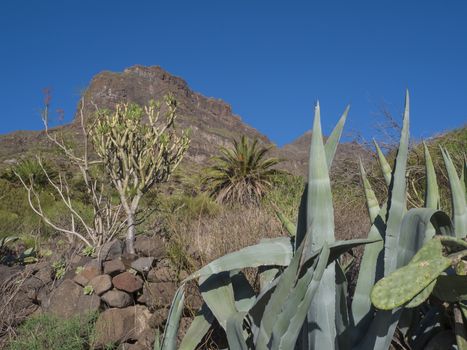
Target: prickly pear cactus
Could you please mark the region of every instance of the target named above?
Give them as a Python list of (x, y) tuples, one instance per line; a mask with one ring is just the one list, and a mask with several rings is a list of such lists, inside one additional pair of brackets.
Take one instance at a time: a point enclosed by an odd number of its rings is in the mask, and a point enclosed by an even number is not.
[(391, 310), (411, 302), (412, 301), (411, 307), (417, 306), (429, 297), (434, 286), (434, 282), (438, 276), (450, 266), (452, 261), (450, 258), (443, 256), (442, 244), (439, 239), (433, 239), (426, 244), (414, 257), (409, 264), (393, 272), (393, 273), (382, 279), (375, 285), (371, 293), (371, 298), (372, 302), (376, 308), (384, 310)]

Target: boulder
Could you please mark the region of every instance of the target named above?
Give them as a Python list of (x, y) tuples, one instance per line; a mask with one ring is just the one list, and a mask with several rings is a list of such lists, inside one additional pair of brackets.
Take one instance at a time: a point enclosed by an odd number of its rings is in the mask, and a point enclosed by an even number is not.
[(146, 274), (152, 267), (155, 261), (154, 257), (141, 257), (131, 263), (131, 267), (142, 274)]
[(159, 283), (145, 283), (143, 290), (143, 294), (138, 298), (138, 302), (146, 305), (152, 310), (156, 310), (160, 308), (166, 307), (171, 305), (172, 301), (177, 289), (177, 284), (174, 282), (163, 282)]
[(153, 268), (148, 272), (147, 279), (150, 282), (156, 283), (157, 282), (172, 282), (177, 280), (177, 274), (175, 270), (169, 266), (165, 266), (163, 265), (161, 266), (157, 265), (157, 266)]
[(112, 287), (111, 277), (109, 275), (103, 274), (105, 275), (100, 275), (93, 278), (89, 283), (93, 288), (94, 292), (95, 293), (100, 296), (101, 295), (111, 289)]
[(165, 243), (160, 237), (156, 236), (151, 237), (139, 235), (135, 238), (134, 247), (137, 254), (148, 257), (153, 257), (157, 260), (163, 259), (166, 255), (166, 250)]
[(93, 264), (89, 264), (85, 266), (84, 266), (83, 270), (79, 273), (74, 276), (73, 280), (78, 284), (82, 286), (84, 286), (88, 285), (91, 280), (95, 277), (99, 275), (100, 275), (100, 270), (97, 265)]
[(133, 293), (140, 290), (142, 288), (143, 284), (142, 280), (129, 272), (123, 272), (123, 273), (117, 275), (117, 276), (113, 277), (112, 282), (115, 288), (129, 293)]
[(103, 245), (102, 246), (100, 250), (99, 255), (100, 256), (102, 261), (111, 260), (112, 260), (120, 258), (123, 252), (123, 242), (117, 239), (115, 239), (109, 242), (108, 242)]
[(117, 259), (116, 259), (104, 262), (103, 266), (104, 270), (104, 273), (113, 276), (125, 271), (125, 267), (122, 261)]
[(104, 347), (110, 344), (118, 344), (130, 340), (137, 340), (142, 333), (148, 328), (148, 322), (151, 316), (147, 308), (141, 305), (137, 305), (121, 309), (115, 308), (109, 309), (100, 314), (95, 325), (95, 334), (96, 334), (94, 346), (97, 347)]
[(68, 319), (78, 314), (84, 314), (90, 312), (97, 311), (100, 306), (100, 299), (96, 294), (89, 295), (85, 295), (82, 288), (71, 280), (64, 280), (51, 294), (49, 297), (49, 304), (46, 311), (47, 311), (59, 317)]
[(110, 290), (103, 294), (101, 298), (109, 307), (122, 308), (126, 307), (132, 304), (133, 300), (133, 298), (127, 293), (122, 291), (116, 290)]

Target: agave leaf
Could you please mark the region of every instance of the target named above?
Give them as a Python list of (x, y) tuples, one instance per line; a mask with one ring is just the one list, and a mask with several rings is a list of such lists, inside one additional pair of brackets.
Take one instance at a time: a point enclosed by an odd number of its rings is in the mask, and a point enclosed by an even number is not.
[(262, 291), (277, 277), (279, 273), (279, 269), (274, 267), (265, 267), (263, 268), (259, 268), (258, 275), (259, 273), (259, 277), (260, 291)]
[(368, 325), (372, 321), (373, 315), (372, 305), (370, 299), (370, 295), (371, 289), (377, 280), (383, 277), (384, 273), (383, 258), (385, 224), (382, 218), (386, 216), (386, 202), (382, 207), (379, 214), (373, 223), (368, 236), (369, 239), (375, 239), (376, 241), (365, 246), (364, 251), (360, 265), (357, 282), (351, 307), (353, 319), (356, 327), (353, 336), (355, 340), (360, 339), (363, 334), (366, 333)]
[(160, 333), (159, 329), (156, 329), (155, 335), (155, 339), (153, 347), (153, 350), (163, 350), (161, 349), (160, 338)]
[(297, 227), (282, 213), (279, 209), (275, 209), (275, 212), (278, 218), (290, 236), (294, 236), (296, 235)]
[(231, 316), (236, 314), (238, 311), (235, 304), (234, 293), (229, 272), (220, 272), (222, 273), (213, 274), (207, 278), (203, 277), (200, 280), (200, 284), (199, 288), (203, 299), (221, 326), (226, 330), (227, 321)]
[[(334, 214), (329, 174), (323, 142), (320, 117), (320, 108), (318, 103), (315, 109), (315, 115), (310, 150), (307, 203), (307, 235), (305, 239), (304, 254), (307, 258), (314, 249), (321, 248), (324, 242), (334, 242)], [(336, 306), (335, 266), (333, 262), (326, 268), (315, 298), (312, 300), (306, 324), (309, 342), (309, 346), (313, 348), (322, 347), (320, 348), (334, 349), (334, 340), (336, 336), (335, 318)], [(318, 325), (312, 328), (307, 325)]]
[(350, 107), (348, 105), (330, 135), (326, 142), (325, 147), (325, 152), (328, 169), (330, 169), (334, 158), (335, 153), (341, 137), (343, 129)]
[(366, 175), (361, 158), (359, 161), (361, 178), (362, 179), (368, 212), (369, 212), (370, 221), (372, 224), (380, 211), (380, 207), (378, 201), (369, 181)]
[(467, 208), (465, 191), (462, 186), (451, 158), (449, 154), (445, 149), (441, 148), (441, 150), (445, 164), (448, 174), (451, 190), (452, 208), (452, 212), (453, 222), (456, 234), (458, 238), (463, 238), (467, 236)]
[[(281, 314), (279, 316), (273, 330), (272, 349), (280, 349), (284, 350), (293, 349), (295, 345), (303, 324), (307, 317), (311, 302), (316, 297), (323, 276), (327, 268), (326, 267), (330, 252), (326, 242), (324, 242), (322, 250), (317, 262), (316, 268), (307, 270), (307, 272), (298, 282), (291, 295), (285, 304)], [(283, 325), (287, 325), (285, 333), (283, 331)], [(299, 301), (298, 305), (295, 301)]]
[[(409, 141), (409, 94), (407, 90), (406, 94), (404, 114), (400, 141), (395, 164), (395, 167), (389, 188), (388, 210), (386, 223), (385, 238), (384, 261), (384, 274), (387, 275), (394, 271), (397, 265), (397, 253), (399, 236), (402, 220), (406, 210), (406, 178), (405, 180)], [(358, 345), (358, 348), (364, 350), (370, 349), (377, 350), (386, 350), (389, 346), (398, 322), (401, 313), (399, 309), (391, 311), (378, 311), (365, 336)]]
[(295, 237), (295, 251), (301, 245), (306, 235), (308, 229), (307, 222), (307, 213), (308, 191), (308, 183), (305, 183), (304, 190), (301, 197), (300, 202), (297, 220), (297, 229)]
[(293, 247), (289, 238), (285, 237), (264, 240), (258, 244), (244, 248), (221, 257), (213, 261), (188, 277), (184, 282), (203, 276), (205, 277), (217, 273), (249, 267), (254, 267), (270, 265), (287, 266), (292, 258), (293, 252)]
[(240, 272), (235, 274), (231, 275), (231, 281), (234, 293), (234, 297), (236, 309), (240, 312), (248, 312), (253, 305), (255, 301), (256, 297), (255, 292), (243, 273)]
[(391, 183), (392, 175), (392, 169), (382, 151), (376, 141), (377, 140), (373, 140), (375, 147), (377, 151), (378, 159), (385, 181), (386, 185), (389, 187)]
[(463, 188), (464, 192), (466, 196), (466, 202), (467, 200), (467, 157), (465, 156), (464, 155), (464, 160), (461, 177), (461, 184)]
[(336, 319), (337, 339), (339, 346), (339, 350), (350, 350), (351, 346), (351, 341), (349, 329), (353, 326), (351, 318), (349, 314), (349, 310), (347, 302), (348, 298), (348, 285), (344, 270), (339, 263), (336, 263), (336, 304), (338, 308), (338, 312), (336, 312)]
[(184, 285), (182, 284), (176, 293), (172, 302), (170, 309), (169, 314), (165, 328), (164, 334), (162, 340), (162, 350), (176, 350), (177, 336), (181, 315), (183, 310), (184, 300)]
[(204, 302), (202, 307), (193, 320), (184, 337), (181, 342), (179, 350), (195, 350), (209, 330), (214, 319), (214, 316), (205, 303)]
[(243, 350), (248, 350), (248, 347), (244, 337), (243, 330), (243, 323), (246, 313), (242, 312), (233, 315), (227, 320), (227, 324), (226, 333), (228, 342), (230, 349)]
[(274, 325), (277, 321), (277, 317), (281, 311), (282, 306), (294, 285), (297, 277), (303, 252), (304, 244), (302, 244), (297, 251), (290, 264), (281, 275), (275, 289), (272, 293), (263, 313), (258, 335), (256, 341), (256, 349), (267, 349), (267, 346), (270, 340)]
[(406, 174), (409, 139), (409, 99), (407, 91), (403, 123), (400, 142), (395, 165), (393, 180), (390, 187), (390, 199), (388, 203), (388, 212), (385, 239), (385, 275), (389, 274), (397, 268), (397, 254), (399, 237), (401, 225), (406, 209)]
[(438, 232), (442, 234), (453, 234), (453, 228), (450, 218), (444, 212), (429, 208), (413, 208), (408, 211), (404, 217), (401, 227), (401, 235), (399, 241), (399, 245), (397, 257), (397, 267), (405, 266), (422, 247), (426, 243), (434, 236), (433, 227)]
[(439, 191), (436, 178), (436, 175), (432, 159), (427, 146), (425, 142), (423, 143), (424, 147), (425, 161), (426, 181), (425, 204), (425, 208), (439, 209), (440, 205), (440, 200)]

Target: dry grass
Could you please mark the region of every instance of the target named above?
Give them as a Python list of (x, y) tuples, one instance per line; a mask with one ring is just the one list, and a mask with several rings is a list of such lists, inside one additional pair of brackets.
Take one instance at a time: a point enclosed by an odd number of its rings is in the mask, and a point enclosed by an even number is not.
[(168, 224), (172, 240), (178, 242), (190, 252), (196, 252), (199, 256), (200, 264), (205, 264), (219, 257), (231, 252), (256, 243), (263, 238), (270, 238), (285, 235), (280, 223), (274, 215), (259, 207), (237, 207), (235, 208), (222, 208), (217, 215), (208, 217), (201, 216), (194, 220), (190, 219), (184, 220), (180, 220), (176, 217), (168, 220)]
[(16, 335), (15, 331), (18, 325), (22, 322), (37, 309), (37, 306), (27, 301), (27, 297), (24, 290), (23, 285), (31, 273), (26, 270), (15, 273), (8, 278), (0, 285), (0, 348), (2, 348)]

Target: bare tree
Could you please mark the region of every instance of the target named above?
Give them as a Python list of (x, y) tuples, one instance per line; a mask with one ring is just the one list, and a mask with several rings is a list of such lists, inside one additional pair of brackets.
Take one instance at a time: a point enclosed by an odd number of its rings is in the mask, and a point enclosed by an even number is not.
[(89, 128), (85, 126), (84, 107), (84, 97), (81, 101), (79, 113), (81, 130), (83, 135), (83, 145), (82, 154), (78, 154), (75, 149), (67, 145), (63, 137), (59, 137), (59, 133), (51, 131), (49, 127), (49, 118), (50, 96), (46, 90), (45, 107), (41, 117), (43, 121), (47, 138), (60, 150), (71, 165), (78, 169), (83, 181), (93, 209), (92, 220), (86, 219), (80, 212), (72, 200), (72, 192), (66, 178), (63, 174), (58, 174), (58, 179), (50, 176), (40, 157), (37, 157), (40, 167), (45, 175), (47, 180), (67, 209), (70, 216), (69, 226), (65, 226), (51, 219), (43, 209), (38, 191), (36, 189), (33, 176), (26, 177), (15, 171), (15, 175), (19, 178), (27, 193), (30, 206), (34, 212), (42, 218), (45, 223), (57, 231), (71, 238), (77, 238), (91, 248), (98, 248), (115, 237), (121, 231), (125, 224), (121, 217), (121, 205), (115, 205), (111, 202), (106, 184), (101, 178), (92, 174), (92, 168), (103, 162), (99, 160), (89, 160)]
[[(162, 107), (160, 102), (151, 101), (150, 105), (143, 108), (135, 104), (124, 103), (116, 105), (114, 111), (98, 109), (95, 124), (90, 130), (91, 140), (98, 155), (103, 162), (112, 182), (117, 190), (127, 218), (126, 252), (134, 253), (133, 245), (135, 237), (136, 214), (140, 200), (145, 193), (155, 184), (167, 181), (172, 173), (181, 161), (189, 145), (189, 139), (184, 130), (179, 134), (175, 133), (174, 122), (176, 115), (176, 101), (170, 96), (166, 96)], [(161, 114), (165, 114), (165, 120), (160, 120)]]

